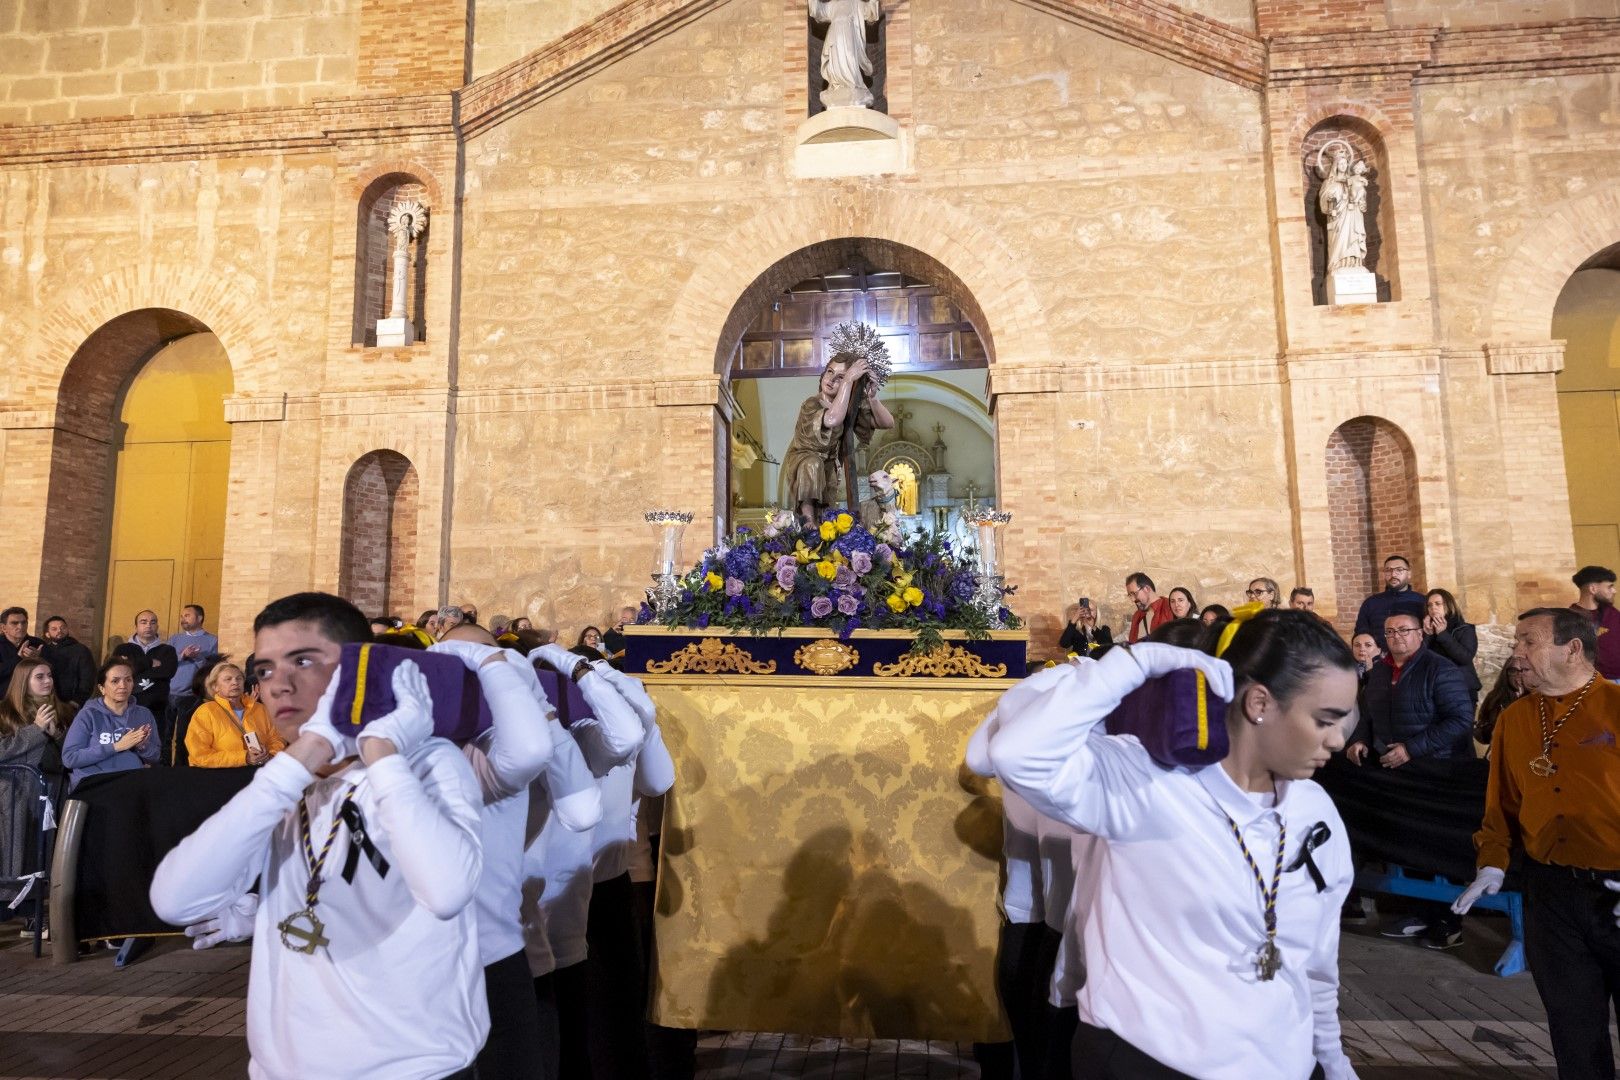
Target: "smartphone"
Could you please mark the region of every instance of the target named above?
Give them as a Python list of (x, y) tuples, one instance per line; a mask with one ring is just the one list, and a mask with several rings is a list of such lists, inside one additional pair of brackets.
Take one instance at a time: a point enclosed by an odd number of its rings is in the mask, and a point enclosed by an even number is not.
[(244, 733), (244, 740), (248, 748), (256, 753), (262, 751), (262, 746), (259, 738), (256, 732), (250, 730)]
[(1082, 596), (1079, 600), (1079, 606), (1082, 608), (1089, 608), (1091, 605), (1089, 597)]

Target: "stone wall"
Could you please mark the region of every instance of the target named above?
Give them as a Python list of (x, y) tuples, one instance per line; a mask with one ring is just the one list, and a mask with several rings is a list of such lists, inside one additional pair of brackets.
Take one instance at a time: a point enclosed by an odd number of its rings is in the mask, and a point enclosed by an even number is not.
[[(106, 421), (63, 377), (94, 332), (133, 311), (168, 311), (218, 335), (234, 370), (223, 636), (234, 652), (255, 609), (273, 593), (340, 582), (345, 477), (367, 453), (396, 452), (419, 478), (407, 585), (415, 606), (461, 596), (571, 633), (637, 595), (648, 571), (642, 509), (660, 504), (698, 511), (687, 556), (706, 546), (724, 483), (724, 371), (736, 314), (854, 250), (937, 284), (973, 320), (988, 348), (1002, 506), (1014, 512), (1007, 562), (1040, 647), (1053, 642), (1062, 605), (1085, 592), (1119, 625), (1128, 570), (1230, 605), (1254, 575), (1315, 587), (1324, 614), (1355, 610), (1334, 562), (1328, 441), (1346, 421), (1373, 416), (1406, 434), (1417, 508), (1412, 558), (1484, 623), (1565, 593), (1571, 553), (1553, 380), (1562, 352), (1549, 338), (1553, 305), (1571, 271), (1620, 236), (1620, 81), (1611, 25), (1600, 20), (1510, 29), (1481, 26), (1482, 8), (1518, 22), (1612, 13), (1612, 4), (1383, 4), (1335, 0), (1194, 3), (965, 0), (889, 2), (889, 99), (906, 147), (899, 172), (831, 180), (799, 176), (795, 135), (808, 110), (799, 0), (686, 0), (476, 5), (468, 70), (468, 6), (439, 0), (90, 0), (12, 5), (0, 15), (0, 500), (13, 539), (0, 596), (26, 604), (67, 595), (50, 566), (95, 568), (95, 515), (63, 516), (62, 504), (86, 506)], [(1338, 117), (1376, 135), (1389, 163), (1383, 240), (1400, 265), (1391, 302), (1341, 310), (1314, 303), (1303, 156), (1311, 129)], [(369, 193), (403, 176), (431, 207), (418, 300), (426, 340), (404, 350), (362, 344), (379, 278)], [(140, 364), (143, 338), (106, 350), (87, 377), (118, 385)], [(95, 618), (93, 587), (73, 609)]]

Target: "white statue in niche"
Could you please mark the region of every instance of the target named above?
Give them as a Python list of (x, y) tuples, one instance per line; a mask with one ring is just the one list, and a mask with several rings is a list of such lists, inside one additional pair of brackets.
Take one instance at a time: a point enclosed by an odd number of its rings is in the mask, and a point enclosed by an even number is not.
[(824, 108), (848, 107), (869, 108), (875, 100), (865, 80), (873, 74), (873, 65), (866, 48), (866, 27), (880, 18), (880, 0), (807, 0), (809, 17), (829, 25), (821, 55), (820, 74), (825, 86), (819, 97)]
[(376, 328), (378, 347), (399, 347), (414, 343), (414, 321), (407, 315), (407, 275), (410, 243), (420, 236), (427, 223), (427, 208), (417, 200), (409, 199), (395, 204), (389, 212), (387, 228), (392, 240), (391, 260), (392, 277), (390, 302), (387, 317), (379, 320)]
[(1318, 196), (1318, 206), (1326, 220), (1327, 238), (1326, 266), (1329, 304), (1374, 303), (1377, 299), (1376, 277), (1364, 267), (1367, 251), (1366, 219), (1368, 190), (1367, 164), (1356, 158), (1354, 150), (1345, 139), (1335, 138), (1324, 144), (1317, 153), (1316, 170), (1322, 181)]

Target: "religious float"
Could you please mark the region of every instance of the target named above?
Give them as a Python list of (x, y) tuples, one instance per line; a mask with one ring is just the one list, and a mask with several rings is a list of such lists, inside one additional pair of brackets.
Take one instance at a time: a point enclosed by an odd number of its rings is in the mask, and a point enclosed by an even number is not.
[[(1007, 1038), (993, 984), (1001, 835), (1000, 799), (990, 783), (968, 774), (961, 764), (969, 735), (1024, 669), (1027, 637), (1005, 603), (1012, 592), (999, 572), (1000, 539), (1011, 515), (975, 506), (963, 512), (975, 542), (965, 548), (940, 532), (899, 534), (883, 478), (874, 475), (874, 497), (857, 507), (830, 497), (848, 473), (856, 427), (884, 426), (881, 406), (869, 413), (861, 376), (881, 382), (881, 344), (845, 336), (816, 397), (806, 401), (793, 450), (799, 512), (776, 510), (761, 529), (740, 529), (684, 570), (678, 554), (689, 514), (656, 510), (645, 517), (660, 533), (653, 585), (637, 625), (626, 628), (624, 670), (641, 678), (658, 705), (663, 734), (678, 764), (679, 781), (666, 798), (656, 912), (658, 949), (653, 1018), (665, 1026), (846, 1037), (992, 1041)], [(878, 361), (856, 366), (849, 355)]]

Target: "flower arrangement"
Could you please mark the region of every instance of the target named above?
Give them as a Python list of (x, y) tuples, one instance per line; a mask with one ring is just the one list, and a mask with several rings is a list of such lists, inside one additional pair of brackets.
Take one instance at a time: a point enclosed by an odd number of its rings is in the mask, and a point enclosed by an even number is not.
[[(762, 634), (792, 627), (825, 627), (846, 639), (857, 629), (914, 631), (913, 651), (929, 651), (942, 644), (941, 631), (962, 631), (971, 639), (986, 638), (997, 613), (1005, 627), (1020, 628), (1023, 623), (1003, 606), (993, 614), (973, 601), (981, 585), (972, 552), (955, 552), (947, 536), (920, 532), (893, 544), (882, 542), (846, 511), (829, 509), (815, 526), (805, 526), (789, 511), (776, 511), (758, 533), (743, 527), (718, 546), (706, 552), (700, 564), (680, 578), (680, 598), (661, 616), (643, 604), (637, 623), (660, 623), (672, 628), (721, 626), (738, 633)], [(999, 591), (1003, 600), (1016, 590), (1007, 586)]]

